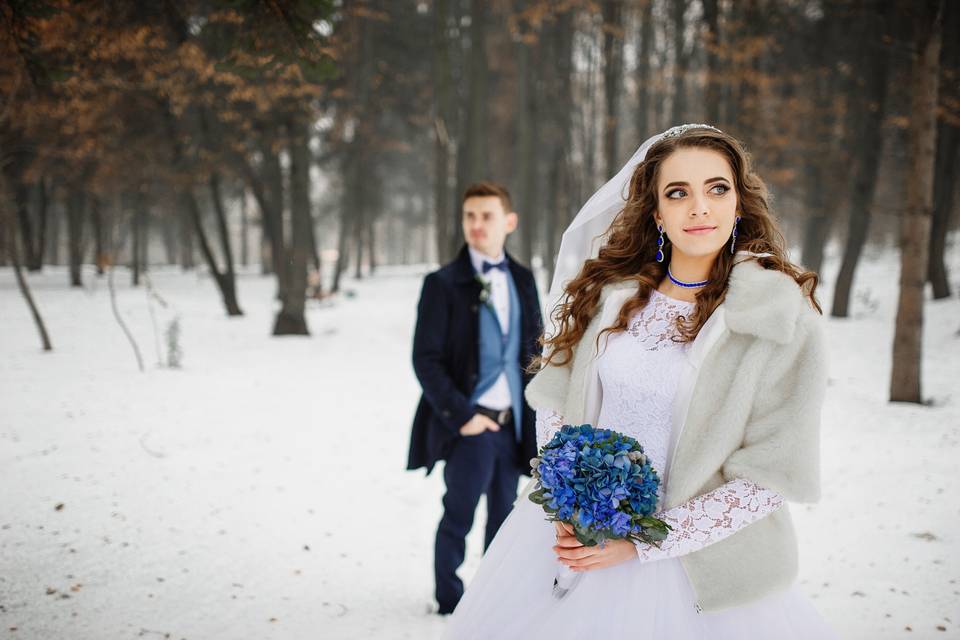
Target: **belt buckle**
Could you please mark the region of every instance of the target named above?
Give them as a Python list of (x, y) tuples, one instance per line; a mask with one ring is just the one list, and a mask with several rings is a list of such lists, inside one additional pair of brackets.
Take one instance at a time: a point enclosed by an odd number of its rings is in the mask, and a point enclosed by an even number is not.
[(502, 425), (506, 422), (507, 416), (509, 409), (499, 410), (497, 417), (498, 424)]

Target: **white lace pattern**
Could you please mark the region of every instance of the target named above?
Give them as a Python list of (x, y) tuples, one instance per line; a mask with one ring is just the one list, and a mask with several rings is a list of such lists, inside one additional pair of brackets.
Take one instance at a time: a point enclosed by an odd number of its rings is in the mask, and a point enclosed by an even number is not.
[(779, 508), (783, 503), (783, 499), (777, 492), (763, 488), (746, 479), (738, 478), (728, 482), (705, 494), (697, 496), (687, 502), (655, 515), (672, 527), (666, 539), (661, 542), (659, 547), (645, 543), (637, 543), (638, 557), (644, 562), (676, 557), (698, 550), (721, 540)]
[(538, 450), (544, 446), (564, 424), (563, 416), (553, 410), (539, 409), (536, 412), (536, 428), (537, 444)]

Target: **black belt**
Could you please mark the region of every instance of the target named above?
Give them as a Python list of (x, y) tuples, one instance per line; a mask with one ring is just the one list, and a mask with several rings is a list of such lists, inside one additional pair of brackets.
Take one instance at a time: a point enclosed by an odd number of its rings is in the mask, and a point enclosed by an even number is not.
[(477, 405), (476, 410), (477, 412), (490, 418), (502, 426), (509, 423), (513, 420), (512, 409), (508, 408), (503, 410), (490, 409), (479, 405)]

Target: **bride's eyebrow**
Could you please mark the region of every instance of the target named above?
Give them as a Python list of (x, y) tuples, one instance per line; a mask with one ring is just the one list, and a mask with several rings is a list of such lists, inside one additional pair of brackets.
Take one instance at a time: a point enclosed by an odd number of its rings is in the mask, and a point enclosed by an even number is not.
[[(674, 186), (689, 186), (689, 183), (684, 181), (675, 181), (665, 185), (664, 189)], [(723, 177), (714, 177), (704, 181), (704, 185), (712, 182), (719, 181), (729, 182), (730, 181)]]

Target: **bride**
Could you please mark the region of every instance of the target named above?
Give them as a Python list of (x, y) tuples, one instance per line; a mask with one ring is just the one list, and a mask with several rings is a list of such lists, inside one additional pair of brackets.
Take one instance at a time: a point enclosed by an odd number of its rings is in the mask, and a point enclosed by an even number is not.
[[(786, 502), (812, 502), (819, 498), (819, 422), (826, 381), (826, 356), (820, 308), (814, 295), (818, 277), (788, 262), (784, 240), (769, 210), (765, 185), (751, 169), (749, 156), (737, 140), (709, 125), (680, 125), (647, 140), (624, 168), (586, 203), (564, 235), (550, 294), (553, 328), (542, 340), (544, 350), (525, 396), (537, 413), (538, 445), (543, 446), (561, 425), (587, 423), (636, 437), (661, 478), (658, 516), (673, 528), (659, 547), (617, 539), (594, 547), (582, 546), (566, 525), (548, 523), (542, 508), (528, 500), (532, 480), (491, 544), (473, 580), (447, 624), (446, 637), (453, 639), (614, 637), (689, 639), (837, 637), (796, 587), (797, 543)], [(553, 588), (558, 571), (576, 576), (569, 590)]]

